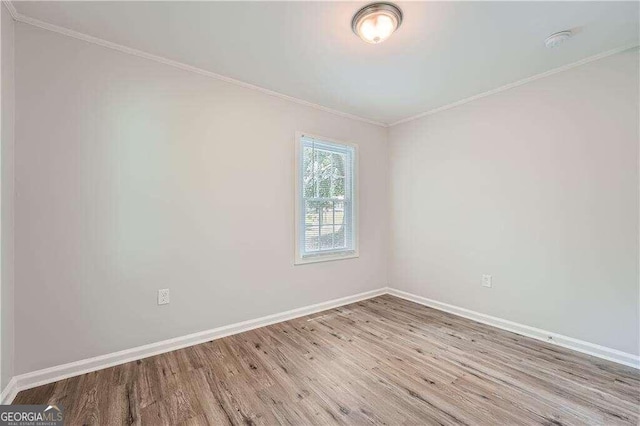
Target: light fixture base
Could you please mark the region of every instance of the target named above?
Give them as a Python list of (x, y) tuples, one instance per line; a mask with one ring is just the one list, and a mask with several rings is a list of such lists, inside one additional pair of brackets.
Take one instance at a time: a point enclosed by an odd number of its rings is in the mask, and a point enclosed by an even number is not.
[[(352, 31), (364, 41), (368, 43), (375, 44), (382, 42), (401, 26), (403, 18), (403, 14), (400, 8), (392, 3), (384, 2), (377, 2), (365, 6), (358, 10), (353, 17), (352, 22)], [(377, 21), (381, 15), (387, 21), (383, 24), (387, 25), (382, 27), (375, 24), (371, 25), (372, 21)], [(376, 33), (381, 30), (381, 33)]]

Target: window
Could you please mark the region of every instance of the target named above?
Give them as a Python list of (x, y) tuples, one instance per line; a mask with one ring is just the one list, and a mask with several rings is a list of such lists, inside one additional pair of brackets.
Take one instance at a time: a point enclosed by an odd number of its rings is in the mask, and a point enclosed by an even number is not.
[(357, 149), (355, 145), (333, 141), (305, 134), (299, 133), (296, 138), (296, 264), (358, 257), (357, 230)]

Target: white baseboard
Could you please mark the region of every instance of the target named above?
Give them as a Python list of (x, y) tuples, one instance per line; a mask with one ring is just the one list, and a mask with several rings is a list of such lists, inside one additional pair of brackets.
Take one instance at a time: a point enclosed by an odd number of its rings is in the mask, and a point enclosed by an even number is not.
[(392, 288), (387, 287), (288, 311), (175, 338), (133, 348), (19, 375), (12, 378), (0, 395), (0, 404), (10, 404), (19, 391), (28, 389), (94, 371), (153, 356), (235, 334), (304, 316), (382, 295), (388, 294), (502, 329), (611, 361), (640, 369), (640, 357), (635, 355), (528, 326), (426, 298)]
[(457, 306), (444, 303), (416, 295), (392, 288), (388, 288), (386, 293), (433, 308), (450, 313), (501, 329), (513, 332), (524, 336), (554, 344), (583, 353), (632, 367), (640, 369), (640, 357), (632, 354), (555, 333), (484, 314)]
[(18, 392), (24, 390), (83, 374), (187, 347), (258, 328), (304, 316), (386, 294), (386, 288), (379, 289), (341, 298), (255, 319), (216, 328), (121, 351), (27, 373), (16, 376), (11, 380), (12, 388), (8, 386), (6, 392), (6, 399), (2, 398), (2, 403), (10, 403)]
[(0, 394), (0, 405), (10, 404), (18, 393), (17, 382), (16, 378), (13, 376), (7, 385)]

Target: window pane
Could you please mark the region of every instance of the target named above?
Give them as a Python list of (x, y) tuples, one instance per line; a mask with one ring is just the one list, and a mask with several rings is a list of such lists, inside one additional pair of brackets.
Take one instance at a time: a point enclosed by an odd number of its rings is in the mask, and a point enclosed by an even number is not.
[(304, 146), (303, 149), (303, 160), (302, 171), (303, 187), (304, 197), (315, 197), (315, 185), (314, 168), (313, 153), (314, 149), (312, 147), (308, 147)]
[(334, 224), (339, 225), (343, 225), (345, 219), (344, 202), (340, 201), (337, 201), (334, 203), (335, 207)]
[(317, 197), (326, 198), (330, 198), (331, 196), (332, 163), (332, 156), (330, 152), (323, 150), (316, 150), (316, 175), (318, 190)]
[(345, 175), (345, 160), (346, 156), (345, 154), (337, 153), (333, 153), (332, 156), (334, 175), (336, 177), (344, 177)]
[(345, 236), (346, 232), (346, 228), (343, 224), (342, 226), (335, 225), (334, 240), (334, 249), (347, 248)]
[(310, 252), (319, 250), (319, 226), (307, 226), (305, 230), (305, 251)]
[(320, 217), (318, 208), (321, 203), (317, 201), (306, 201), (305, 203), (306, 207), (305, 212), (305, 225), (319, 225), (319, 219)]
[(321, 226), (320, 243), (320, 248), (324, 250), (328, 249), (332, 249), (334, 246), (334, 241), (333, 224), (328, 226)]
[(322, 214), (321, 220), (322, 218), (322, 225), (329, 225), (334, 223), (333, 212), (333, 202), (329, 201), (322, 203), (321, 216)]
[(343, 199), (345, 198), (345, 179), (342, 177), (337, 177), (333, 179), (332, 196), (332, 198), (336, 198)]

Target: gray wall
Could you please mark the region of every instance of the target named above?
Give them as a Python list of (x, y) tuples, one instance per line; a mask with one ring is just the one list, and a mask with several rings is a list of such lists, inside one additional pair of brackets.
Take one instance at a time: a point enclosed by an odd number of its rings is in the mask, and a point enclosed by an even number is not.
[[(383, 287), (387, 282), (388, 214), (387, 129), (306, 107), (261, 93), (18, 23), (16, 27), (16, 141), (16, 309), (16, 370), (18, 374), (112, 352)], [(294, 217), (294, 137), (297, 130), (360, 144), (360, 258), (293, 267)], [(156, 305), (157, 288), (171, 289), (171, 305)]]
[(1, 141), (0, 188), (1, 196), (0, 203), (1, 269), (0, 281), (1, 319), (1, 345), (0, 390), (4, 389), (13, 375), (14, 371), (14, 218), (14, 87), (14, 22), (3, 3), (0, 7), (0, 25), (1, 33), (0, 60), (1, 82), (0, 92), (1, 104)]
[[(16, 289), (15, 294), (16, 374), (32, 371), (382, 287), (387, 284), (416, 294), (628, 352), (638, 354), (638, 52), (626, 52), (387, 130), (327, 113), (22, 24), (16, 24), (16, 141), (15, 163)], [(360, 258), (293, 267), (293, 136), (296, 129), (360, 144)], [(171, 305), (156, 306), (156, 289), (171, 288)], [(3, 234), (5, 230), (5, 184), (5, 129), (3, 125)], [(494, 275), (494, 288), (480, 287), (482, 273)], [(6, 349), (3, 317), (3, 364)]]
[[(391, 227), (391, 258), (390, 285), (414, 294), (638, 355), (639, 340), (638, 231), (639, 60), (637, 49), (612, 56), (390, 129)], [(481, 274), (493, 274), (493, 288), (481, 288)]]

